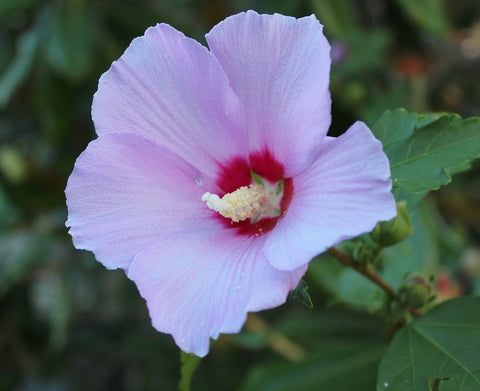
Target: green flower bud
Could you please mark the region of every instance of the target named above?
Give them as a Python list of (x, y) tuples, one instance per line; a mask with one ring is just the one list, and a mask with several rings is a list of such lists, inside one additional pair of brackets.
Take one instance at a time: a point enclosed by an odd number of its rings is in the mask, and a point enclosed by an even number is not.
[(372, 239), (382, 246), (384, 247), (393, 245), (403, 240), (412, 234), (410, 217), (408, 213), (406, 203), (400, 201), (397, 205), (397, 216), (389, 221), (378, 223), (371, 235)]
[(431, 281), (422, 276), (418, 275), (419, 276), (412, 277), (405, 281), (403, 285), (400, 289), (399, 294), (400, 300), (404, 306), (419, 309), (423, 307), (432, 300), (433, 294), (433, 289)]
[(359, 242), (353, 247), (352, 254), (353, 257), (359, 264), (364, 265), (373, 264), (377, 258), (378, 254), (378, 246), (374, 243), (369, 243), (363, 240)]

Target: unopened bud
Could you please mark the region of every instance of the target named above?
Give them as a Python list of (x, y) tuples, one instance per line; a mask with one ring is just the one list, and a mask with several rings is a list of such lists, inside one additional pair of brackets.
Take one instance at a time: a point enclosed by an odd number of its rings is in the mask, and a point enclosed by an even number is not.
[(373, 240), (382, 246), (391, 246), (403, 240), (412, 234), (410, 217), (407, 210), (406, 204), (404, 201), (397, 203), (397, 216), (391, 220), (378, 223), (371, 235)]
[(419, 309), (423, 307), (432, 300), (433, 294), (432, 282), (426, 278), (422, 276), (418, 275), (419, 276), (412, 277), (405, 281), (399, 292), (400, 300), (405, 306), (414, 308)]

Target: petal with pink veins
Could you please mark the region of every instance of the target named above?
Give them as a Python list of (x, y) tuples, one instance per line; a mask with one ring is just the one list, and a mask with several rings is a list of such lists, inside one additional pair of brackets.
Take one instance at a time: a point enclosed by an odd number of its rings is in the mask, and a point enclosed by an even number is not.
[(396, 214), (396, 206), (391, 190), (389, 162), (382, 150), (382, 145), (363, 122), (356, 122), (345, 134), (337, 138), (328, 138), (324, 140), (319, 157), (310, 168), (294, 178), (294, 194), (287, 212), (267, 238), (264, 249), (266, 256), (272, 265), (282, 270), (292, 270), (309, 262), (313, 257), (340, 242), (370, 231), (374, 228), (377, 222), (392, 219)]
[(128, 275), (136, 283), (141, 295), (145, 298), (154, 327), (158, 330), (172, 335), (176, 343), (182, 350), (202, 357), (208, 353), (210, 337), (216, 339), (220, 333), (236, 333), (240, 330), (246, 319), (247, 311), (257, 311), (274, 307), (284, 303), (289, 291), (295, 288), (299, 280), (306, 270), (306, 266), (287, 272), (275, 269), (267, 261), (262, 251), (263, 238), (256, 240), (246, 237), (239, 237), (230, 230), (190, 234), (174, 236), (166, 243), (157, 243), (137, 255), (130, 266)]
[(66, 191), (68, 218), (66, 224), (69, 228), (76, 248), (89, 250), (95, 253), (97, 259), (109, 268), (127, 268), (134, 256), (140, 251), (153, 244), (181, 233), (204, 230), (222, 226), (211, 217), (211, 212), (200, 199), (206, 188), (216, 189), (214, 182), (194, 167), (172, 152), (136, 135), (128, 134), (112, 134), (102, 136), (92, 142), (76, 161), (74, 169), (68, 181)]
[(210, 48), (225, 71), (233, 89), (245, 106), (250, 150), (256, 152), (266, 147), (284, 164), (287, 176), (296, 175), (308, 167), (318, 154), (320, 143), (326, 134), (331, 122), (331, 103), (329, 89), (330, 47), (322, 32), (322, 26), (314, 16), (297, 19), (277, 14), (273, 15), (260, 15), (253, 11), (247, 11), (227, 18), (214, 27), (206, 36)]
[(247, 139), (242, 105), (229, 86), (229, 81), (214, 56), (202, 45), (166, 24), (160, 24), (148, 29), (144, 36), (134, 39), (125, 52), (100, 79), (93, 103), (92, 115), (98, 135), (110, 133), (133, 133), (142, 136), (168, 148), (209, 175), (214, 175), (218, 167), (216, 162), (227, 160), (230, 156), (245, 152), (247, 148)]

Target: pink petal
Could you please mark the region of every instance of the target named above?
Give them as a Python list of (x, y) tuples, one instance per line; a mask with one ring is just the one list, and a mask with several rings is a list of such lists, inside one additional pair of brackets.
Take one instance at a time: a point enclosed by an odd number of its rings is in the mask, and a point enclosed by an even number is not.
[(327, 133), (331, 119), (331, 104), (329, 90), (329, 72), (330, 68), (329, 45), (322, 32), (322, 26), (314, 16), (297, 19), (277, 14), (273, 15), (259, 15), (252, 10), (227, 18), (212, 29), (206, 36), (211, 51), (216, 56), (228, 77), (232, 87), (245, 106), (248, 124), (250, 151), (255, 152), (266, 146), (272, 151), (274, 156), (285, 165), (287, 176), (292, 176), (302, 171), (310, 165), (318, 153), (318, 146)]
[(98, 135), (109, 133), (133, 133), (142, 136), (168, 148), (209, 175), (213, 175), (218, 167), (216, 161), (222, 162), (235, 155), (245, 153), (247, 146), (247, 140), (242, 106), (230, 88), (226, 76), (215, 58), (206, 48), (168, 25), (160, 24), (147, 30), (144, 36), (134, 39), (127, 50), (102, 76), (93, 103), (92, 114)]
[(203, 357), (208, 353), (210, 337), (216, 339), (220, 333), (236, 333), (241, 329), (248, 311), (257, 311), (277, 306), (285, 302), (288, 292), (296, 287), (298, 281), (306, 270), (306, 266), (290, 272), (283, 272), (271, 267), (262, 252), (263, 239), (256, 240), (248, 237), (239, 237), (231, 230), (223, 230), (212, 233), (206, 232), (193, 235), (177, 235), (169, 240), (168, 245), (157, 243), (136, 256), (129, 270), (129, 276), (137, 285), (141, 295), (145, 298), (154, 327), (160, 331), (171, 334), (180, 349)]
[(388, 220), (396, 216), (396, 208), (391, 189), (389, 162), (382, 150), (382, 146), (363, 122), (356, 122), (345, 134), (338, 138), (326, 138), (323, 144), (320, 156), (309, 169), (294, 178), (294, 195), (286, 215), (279, 222), (267, 239), (264, 250), (268, 259), (273, 266), (283, 270), (292, 270), (309, 262), (311, 258), (343, 240), (349, 239), (372, 230), (378, 221)]
[(202, 194), (208, 189), (216, 189), (211, 180), (178, 156), (146, 139), (130, 134), (113, 134), (101, 136), (92, 142), (76, 161), (75, 167), (68, 181), (66, 192), (68, 211), (68, 219), (66, 223), (69, 228), (76, 248), (93, 251), (97, 259), (109, 268), (127, 268), (134, 256), (146, 247), (180, 233), (191, 232), (196, 230), (213, 229), (220, 224), (210, 218), (211, 212), (201, 200)]

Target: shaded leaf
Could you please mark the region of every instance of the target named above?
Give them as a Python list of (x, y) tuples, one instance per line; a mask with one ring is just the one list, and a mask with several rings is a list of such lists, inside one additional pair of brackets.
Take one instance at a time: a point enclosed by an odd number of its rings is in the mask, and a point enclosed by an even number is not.
[(276, 353), (271, 360), (252, 368), (247, 375), (244, 383), (240, 390), (245, 391), (275, 391), (332, 390), (336, 391), (351, 390), (370, 390), (374, 389), (379, 357), (384, 353), (386, 340), (384, 333), (386, 324), (373, 317), (338, 308), (322, 308), (320, 303), (314, 310), (308, 310), (298, 307), (292, 311), (279, 322), (272, 326), (272, 331), (281, 334), (294, 343), (304, 348), (306, 354), (298, 361), (293, 362), (286, 359), (280, 359)]
[(381, 254), (382, 268), (381, 274), (394, 288), (399, 288), (406, 276), (414, 272), (421, 272), (427, 275), (434, 274), (437, 269), (440, 255), (438, 245), (438, 241), (430, 225), (431, 216), (429, 208), (422, 202), (413, 209), (412, 220), (413, 234), (403, 241), (393, 246), (383, 249)]
[(384, 351), (384, 346), (365, 347), (367, 346), (345, 347), (340, 346), (335, 349), (324, 349), (309, 357), (305, 361), (293, 364), (289, 363), (275, 363), (259, 367), (252, 371), (241, 389), (243, 391), (308, 391), (318, 389), (344, 391), (356, 389), (361, 390), (373, 389), (375, 382), (375, 375), (379, 360)]
[(62, 349), (67, 342), (68, 332), (68, 324), (70, 320), (70, 312), (71, 312), (68, 288), (67, 288), (59, 274), (45, 272), (37, 277), (31, 285), (32, 290), (31, 292), (32, 296), (31, 299), (39, 317), (48, 321), (50, 325), (50, 342), (52, 347), (56, 349)]
[(0, 296), (6, 292), (13, 283), (17, 282), (26, 276), (31, 269), (43, 261), (49, 249), (50, 239), (49, 235), (42, 235), (32, 230), (13, 230), (9, 232), (0, 232)]
[(19, 212), (13, 204), (5, 192), (2, 186), (0, 184), (0, 227), (8, 226), (13, 223), (17, 220), (19, 216)]
[(389, 38), (387, 31), (376, 31), (360, 30), (353, 33), (346, 41), (348, 55), (347, 60), (333, 71), (339, 72), (342, 77), (357, 77), (381, 68), (385, 65), (385, 56)]
[(52, 68), (64, 76), (74, 81), (84, 78), (90, 70), (94, 62), (94, 40), (96, 24), (97, 21), (95, 15), (82, 3), (77, 4), (73, 2), (68, 5), (66, 12), (57, 12), (53, 29), (53, 33), (48, 46), (48, 58)]
[(344, 304), (350, 307), (373, 313), (384, 309), (388, 298), (385, 292), (354, 270), (346, 267), (328, 253), (325, 253), (315, 258), (309, 265), (308, 276), (311, 282), (326, 293), (329, 297), (332, 304)]
[(449, 29), (449, 24), (444, 14), (443, 3), (441, 0), (396, 0), (397, 4), (402, 7), (407, 14), (422, 28), (432, 33), (443, 37), (447, 36)]
[(326, 30), (326, 34), (335, 38), (339, 38), (344, 39), (351, 35), (358, 29), (355, 17), (354, 10), (351, 0), (345, 0), (341, 1), (333, 0), (311, 0), (311, 3), (319, 19), (324, 23)]
[(441, 391), (476, 391), (480, 389), (480, 363), (479, 359), (480, 345), (480, 297), (464, 297), (442, 303), (424, 316), (414, 321), (398, 333), (393, 340), (380, 364), (377, 386), (377, 390), (386, 391), (428, 391), (431, 384), (436, 382)]
[(294, 299), (298, 300), (304, 305), (308, 308), (313, 308), (313, 303), (310, 296), (308, 292), (308, 286), (304, 279), (301, 279), (298, 284), (296, 288), (292, 291), (291, 290), (290, 294)]
[(40, 3), (40, 0), (4, 0), (0, 1), (0, 19), (4, 18), (2, 17), (8, 16), (10, 12), (20, 10), (18, 9), (32, 8)]
[(16, 54), (5, 71), (0, 78), (0, 108), (6, 107), (12, 95), (29, 74), (42, 44), (49, 27), (51, 14), (47, 8), (44, 12), (40, 14), (34, 26), (19, 36), (17, 43)]

